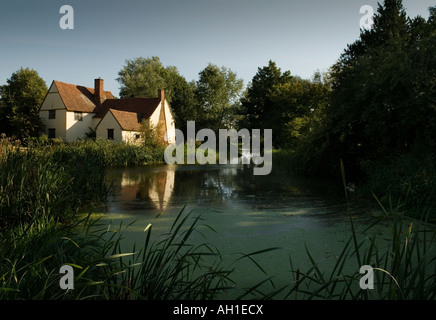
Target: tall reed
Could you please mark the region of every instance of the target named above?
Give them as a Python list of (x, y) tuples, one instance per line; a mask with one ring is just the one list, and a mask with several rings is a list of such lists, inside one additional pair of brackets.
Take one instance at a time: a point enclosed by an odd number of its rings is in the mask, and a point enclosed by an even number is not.
[[(88, 216), (74, 224), (62, 229), (54, 228), (47, 229), (40, 237), (29, 237), (25, 246), (22, 240), (10, 244), (7, 251), (0, 249), (0, 299), (139, 299), (156, 300), (167, 299), (213, 299), (231, 289), (232, 281), (230, 277), (232, 271), (223, 267), (220, 252), (208, 244), (196, 245), (190, 242), (190, 237), (197, 232), (199, 217), (189, 220), (190, 214), (181, 210), (169, 232), (161, 240), (151, 241), (151, 226), (145, 230), (145, 242), (143, 247), (137, 251), (134, 246), (131, 252), (121, 251), (122, 225), (114, 230), (105, 224), (92, 219)], [(74, 269), (74, 290), (62, 290), (59, 285), (59, 268), (63, 265), (71, 265)]]

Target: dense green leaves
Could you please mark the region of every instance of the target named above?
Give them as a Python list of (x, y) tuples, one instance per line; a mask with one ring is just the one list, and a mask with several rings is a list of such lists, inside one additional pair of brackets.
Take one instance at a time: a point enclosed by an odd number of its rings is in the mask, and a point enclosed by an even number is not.
[(290, 71), (282, 72), (273, 61), (269, 61), (268, 66), (258, 69), (257, 74), (253, 78), (242, 100), (242, 104), (244, 116), (239, 125), (249, 128), (273, 129), (273, 142), (275, 147), (296, 147), (295, 143), (301, 136), (303, 131), (311, 130), (311, 122), (312, 114), (325, 105), (329, 86), (320, 73), (315, 73), (313, 80), (302, 79), (296, 76), (291, 76)]
[(349, 164), (358, 166), (361, 161), (378, 159), (409, 152), (418, 146), (434, 148), (435, 118), (435, 109), (431, 102), (435, 93), (431, 83), (435, 82), (434, 56), (428, 48), (434, 45), (434, 36), (435, 26), (421, 18), (407, 19), (400, 1), (385, 1), (385, 5), (379, 7), (378, 14), (374, 19), (374, 29), (362, 32), (360, 39), (350, 46), (341, 57), (340, 61), (333, 67), (333, 88), (330, 107), (326, 111), (330, 121), (328, 129), (332, 144), (340, 145), (338, 157), (347, 158)]
[[(387, 0), (379, 8), (374, 20), (374, 27), (370, 30), (362, 30), (359, 39), (347, 47), (336, 64), (332, 66), (330, 74), (331, 91), (325, 104), (322, 114), (318, 113), (315, 130), (310, 130), (297, 137), (297, 154), (305, 160), (312, 172), (337, 175), (339, 163), (342, 159), (351, 180), (366, 182), (373, 191), (404, 199), (415, 204), (427, 201), (432, 194), (436, 172), (434, 167), (436, 127), (435, 87), (436, 75), (435, 37), (436, 27), (435, 19), (436, 9), (430, 8), (430, 16), (427, 21), (420, 16), (413, 19), (407, 17), (401, 1), (395, 0)], [(297, 120), (293, 120), (294, 128), (305, 124)]]
[(242, 79), (237, 78), (237, 74), (225, 67), (220, 67), (210, 64), (199, 73), (199, 78), (197, 82), (188, 82), (173, 65), (165, 68), (158, 57), (146, 58), (140, 57), (132, 60), (126, 60), (126, 64), (120, 72), (118, 80), (121, 85), (120, 97), (156, 97), (158, 89), (164, 89), (166, 98), (170, 103), (176, 122), (176, 127), (185, 132), (187, 121), (197, 121), (197, 127), (209, 128), (213, 130), (234, 127), (237, 121), (240, 95), (243, 85)]
[(140, 57), (133, 59), (127, 59), (126, 64), (118, 74), (120, 76), (116, 79), (121, 83), (120, 96), (123, 97), (157, 97), (157, 93), (160, 88), (166, 91), (166, 97), (170, 102), (173, 96), (172, 91), (173, 84), (179, 75), (177, 68), (171, 66), (165, 68), (158, 57), (145, 58)]
[(242, 105), (244, 109), (245, 119), (243, 119), (242, 124), (248, 128), (271, 128), (271, 123), (273, 122), (273, 118), (277, 118), (277, 115), (280, 116), (280, 110), (274, 109), (271, 99), (273, 89), (281, 85), (291, 84), (292, 78), (289, 71), (282, 73), (280, 68), (277, 67), (275, 62), (270, 60), (267, 66), (258, 69), (258, 71), (252, 80), (247, 89), (245, 96), (242, 100)]
[(8, 136), (14, 136), (22, 140), (32, 136), (37, 136), (43, 127), (39, 117), (39, 109), (47, 91), (46, 85), (43, 79), (39, 77), (38, 73), (34, 70), (27, 68), (21, 68), (13, 74), (8, 80), (6, 85), (0, 86), (0, 133), (4, 133)]
[(241, 102), (244, 116), (239, 125), (249, 128), (273, 129), (274, 148), (287, 148), (288, 165), (295, 171), (318, 175), (327, 175), (339, 178), (340, 163), (344, 164), (351, 181), (361, 183), (365, 188), (378, 194), (407, 201), (406, 205), (421, 206), (433, 197), (436, 175), (435, 163), (436, 145), (436, 7), (430, 8), (430, 16), (426, 21), (423, 17), (408, 18), (400, 0), (386, 0), (383, 5), (379, 5), (372, 30), (361, 30), (360, 37), (346, 48), (337, 61), (326, 74), (316, 73), (312, 80), (301, 79), (288, 71), (282, 72), (273, 61), (259, 69), (249, 85)]
[(199, 79), (197, 82), (196, 97), (198, 102), (199, 114), (198, 120), (199, 120), (201, 127), (209, 128), (216, 132), (220, 129), (234, 128), (236, 124), (236, 114), (238, 110), (240, 95), (243, 85), (243, 81), (237, 78), (237, 75), (229, 69), (210, 64), (199, 73)]

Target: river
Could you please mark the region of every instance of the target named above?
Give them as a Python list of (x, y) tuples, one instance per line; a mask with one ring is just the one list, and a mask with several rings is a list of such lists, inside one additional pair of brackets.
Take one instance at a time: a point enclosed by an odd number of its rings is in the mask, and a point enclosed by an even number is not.
[[(150, 165), (127, 168), (115, 168), (108, 171), (108, 178), (113, 184), (116, 190), (115, 194), (110, 198), (102, 220), (111, 222), (114, 229), (121, 221), (124, 226), (129, 225), (124, 234), (123, 246), (127, 252), (135, 242), (137, 246), (143, 243), (145, 236), (144, 229), (149, 223), (153, 225), (152, 233), (155, 238), (168, 230), (178, 213), (185, 207), (186, 212), (191, 211), (193, 216), (201, 215), (203, 224), (212, 227), (215, 232), (205, 227), (199, 227), (204, 236), (194, 236), (193, 241), (206, 242), (214, 246), (221, 252), (224, 262), (235, 267), (235, 277), (240, 288), (251, 287), (268, 276), (274, 275), (277, 283), (290, 283), (294, 280), (291, 274), (290, 258), (294, 269), (306, 270), (311, 266), (305, 247), (317, 261), (327, 259), (325, 263), (333, 263), (331, 259), (339, 255), (346, 242), (351, 236), (350, 216), (340, 178), (336, 183), (324, 180), (296, 178), (285, 173), (274, 171), (266, 176), (254, 176), (252, 168), (246, 165)], [(243, 259), (232, 265), (241, 255), (279, 246), (281, 249), (254, 256), (255, 260), (264, 270), (266, 275), (249, 259)], [(364, 211), (354, 215), (357, 230), (363, 230), (368, 216)], [(358, 271), (358, 264), (351, 264), (351, 272)]]

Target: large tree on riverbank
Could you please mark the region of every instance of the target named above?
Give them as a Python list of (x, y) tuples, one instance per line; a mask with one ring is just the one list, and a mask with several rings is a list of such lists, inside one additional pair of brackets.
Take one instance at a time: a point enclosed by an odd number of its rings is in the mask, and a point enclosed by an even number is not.
[(430, 10), (430, 17), (427, 21), (420, 17), (412, 19), (408, 18), (400, 0), (386, 0), (383, 6), (379, 5), (378, 12), (375, 16), (373, 28), (369, 30), (362, 30), (360, 38), (348, 47), (341, 56), (339, 60), (332, 68), (332, 95), (326, 111), (326, 121), (325, 135), (327, 139), (319, 153), (313, 156), (321, 156), (326, 167), (335, 168), (341, 158), (353, 172), (358, 172), (366, 163), (406, 154), (418, 149), (434, 151), (436, 128), (436, 58), (435, 53), (436, 12), (434, 8)]
[(279, 114), (280, 110), (274, 109), (271, 93), (275, 87), (292, 83), (292, 77), (289, 70), (282, 73), (281, 69), (277, 67), (276, 63), (270, 60), (267, 66), (258, 69), (256, 74), (247, 88), (245, 95), (241, 101), (244, 109), (245, 116), (241, 121), (241, 125), (248, 128), (265, 128), (272, 129), (271, 124), (276, 117), (274, 114)]
[(294, 147), (295, 140), (300, 134), (300, 130), (305, 130), (309, 128), (309, 119), (314, 112), (324, 105), (330, 87), (325, 82), (321, 74), (318, 71), (311, 80), (303, 79), (297, 76), (292, 76), (290, 71), (282, 71), (271, 59), (266, 66), (259, 68), (248, 87), (242, 100), (242, 109), (243, 115), (239, 125), (252, 129), (256, 128), (273, 130), (273, 139), (274, 147)]
[(307, 131), (299, 140), (296, 159), (301, 160), (307, 173), (327, 175), (339, 178), (341, 159), (347, 173), (347, 180), (362, 183), (368, 191), (378, 196), (383, 205), (392, 205), (393, 200), (405, 208), (418, 209), (422, 210), (435, 205), (436, 165), (436, 40), (436, 7), (430, 8), (430, 14), (427, 20), (421, 17), (408, 18), (400, 0), (386, 0), (383, 5), (379, 5), (372, 30), (361, 30), (360, 37), (346, 48), (330, 72), (331, 93), (322, 113), (318, 114), (315, 130)]
[(219, 67), (209, 63), (199, 74), (195, 94), (198, 105), (197, 110), (197, 119), (201, 127), (205, 128), (209, 128), (216, 132), (220, 129), (234, 128), (237, 124), (237, 115), (239, 111), (241, 93), (243, 86), (243, 81), (237, 77), (236, 73), (225, 67)]
[(119, 71), (117, 81), (121, 84), (120, 93), (120, 98), (133, 97), (153, 97), (157, 96), (157, 90), (162, 89), (166, 91), (166, 97), (168, 101), (171, 101), (173, 97), (173, 86), (177, 79), (180, 75), (176, 67), (172, 66), (165, 67), (158, 57), (154, 56), (150, 58), (139, 57), (134, 59), (127, 59), (125, 62), (125, 66)]
[(28, 68), (21, 68), (17, 71), (8, 79), (6, 85), (0, 86), (0, 133), (4, 133), (9, 136), (14, 136), (19, 139), (23, 140), (29, 137), (37, 137), (42, 129), (42, 124), (39, 115), (39, 109), (47, 91), (47, 87), (44, 81), (35, 70)]

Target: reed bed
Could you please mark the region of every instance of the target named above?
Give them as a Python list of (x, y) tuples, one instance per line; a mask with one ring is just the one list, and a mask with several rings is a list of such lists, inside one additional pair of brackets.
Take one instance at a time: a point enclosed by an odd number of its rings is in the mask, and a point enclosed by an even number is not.
[[(223, 269), (218, 251), (207, 244), (191, 245), (188, 240), (195, 231), (199, 218), (186, 228), (189, 214), (180, 213), (173, 226), (164, 239), (156, 243), (150, 243), (151, 226), (147, 231), (144, 245), (138, 252), (134, 249), (131, 253), (121, 252), (122, 229), (112, 230), (89, 217), (79, 219), (85, 209), (104, 202), (111, 190), (105, 179), (105, 171), (108, 166), (148, 163), (158, 161), (161, 150), (150, 150), (141, 146), (131, 146), (106, 142), (84, 141), (72, 144), (61, 144), (31, 145), (24, 150), (16, 147), (10, 139), (1, 139), (0, 145), (0, 299), (188, 299), (211, 298), (228, 287), (230, 271)], [(67, 264), (73, 266), (75, 271), (75, 289), (68, 291), (59, 288), (59, 267)]]

